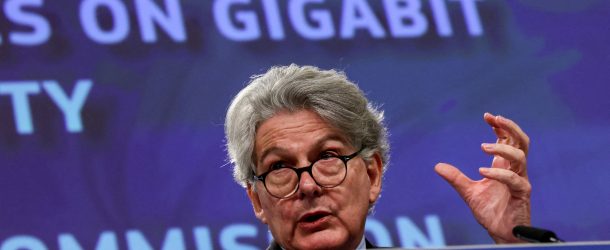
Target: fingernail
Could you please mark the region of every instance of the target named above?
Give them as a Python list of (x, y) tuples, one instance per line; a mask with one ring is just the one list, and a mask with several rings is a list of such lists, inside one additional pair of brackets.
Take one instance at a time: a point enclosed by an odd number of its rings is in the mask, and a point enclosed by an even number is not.
[(494, 146), (494, 144), (487, 143), (483, 143), (481, 144), (484, 149), (490, 150), (494, 149), (495, 144)]
[(479, 170), (481, 173), (488, 173), (489, 172), (488, 168), (482, 167), (480, 167)]

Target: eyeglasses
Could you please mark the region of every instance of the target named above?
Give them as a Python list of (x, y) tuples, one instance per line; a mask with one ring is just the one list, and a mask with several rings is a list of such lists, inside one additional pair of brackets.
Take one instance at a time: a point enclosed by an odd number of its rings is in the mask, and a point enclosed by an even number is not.
[(361, 149), (356, 152), (348, 156), (337, 155), (332, 152), (324, 152), (319, 159), (315, 160), (307, 167), (298, 168), (293, 166), (289, 166), (282, 163), (277, 163), (272, 165), (270, 170), (258, 176), (254, 173), (254, 180), (262, 181), (266, 189), (269, 194), (277, 198), (282, 199), (288, 198), (295, 194), (298, 189), (302, 172), (308, 172), (318, 186), (326, 188), (332, 188), (338, 186), (345, 180), (347, 173), (347, 162), (357, 156), (363, 150)]

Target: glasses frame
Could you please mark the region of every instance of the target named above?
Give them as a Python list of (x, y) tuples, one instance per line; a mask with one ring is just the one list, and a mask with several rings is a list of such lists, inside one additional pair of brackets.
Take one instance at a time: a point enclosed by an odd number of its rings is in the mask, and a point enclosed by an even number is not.
[[(363, 150), (363, 147), (357, 151), (349, 155), (345, 155), (329, 156), (331, 157), (340, 159), (344, 163), (345, 173), (343, 177), (339, 183), (335, 185), (321, 185), (316, 179), (313, 175), (313, 168), (314, 164), (323, 159), (321, 158), (317, 159), (310, 164), (309, 166), (305, 167), (295, 167), (289, 166), (283, 167), (276, 169), (272, 169), (265, 172), (260, 175), (256, 175), (253, 171), (253, 179), (256, 181), (261, 181), (265, 187), (266, 192), (275, 198), (282, 199), (286, 199), (291, 197), (296, 194), (300, 186), (300, 182), (301, 176), (303, 172), (307, 172), (318, 186), (325, 188), (332, 188), (341, 185), (347, 177), (347, 162), (352, 159), (358, 156)], [(293, 191), (292, 191), (287, 195), (282, 197), (274, 195), (268, 190), (265, 179), (271, 172), (282, 168), (292, 169), (297, 175), (297, 183)]]

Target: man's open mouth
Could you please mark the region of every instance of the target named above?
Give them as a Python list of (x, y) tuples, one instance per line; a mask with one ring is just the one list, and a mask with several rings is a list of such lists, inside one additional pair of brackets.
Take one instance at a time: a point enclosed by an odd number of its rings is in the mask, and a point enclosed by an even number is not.
[(301, 222), (306, 222), (306, 223), (310, 222), (314, 222), (325, 217), (329, 215), (329, 213), (323, 212), (314, 212), (316, 213), (307, 214), (302, 217), (300, 221)]
[(298, 227), (303, 230), (312, 232), (315, 231), (323, 230), (327, 228), (331, 213), (324, 211), (315, 211), (302, 215), (298, 221)]

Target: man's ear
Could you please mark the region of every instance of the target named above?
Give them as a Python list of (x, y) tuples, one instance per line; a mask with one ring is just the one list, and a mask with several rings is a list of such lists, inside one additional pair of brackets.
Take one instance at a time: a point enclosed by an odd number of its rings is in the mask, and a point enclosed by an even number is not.
[(258, 194), (254, 189), (253, 185), (249, 183), (248, 182), (246, 191), (249, 198), (252, 204), (255, 215), (262, 223), (267, 224), (267, 220), (265, 215), (264, 210), (261, 205), (261, 203)]
[(371, 157), (370, 161), (367, 162), (367, 172), (369, 179), (370, 183), (369, 202), (371, 204), (375, 203), (379, 197), (381, 190), (382, 182), (383, 164), (384, 164), (379, 153), (380, 152), (375, 152)]

